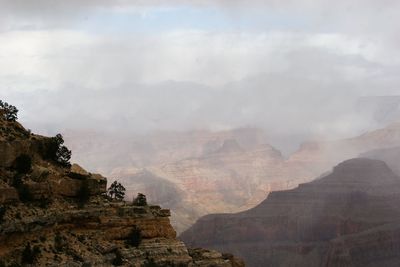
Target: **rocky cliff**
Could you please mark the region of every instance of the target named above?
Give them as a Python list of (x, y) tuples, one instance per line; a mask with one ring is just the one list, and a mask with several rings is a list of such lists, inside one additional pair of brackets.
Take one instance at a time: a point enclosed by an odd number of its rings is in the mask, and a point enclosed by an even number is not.
[(61, 160), (65, 153), (59, 150), (59, 139), (35, 135), (23, 128), (18, 122), (6, 120), (0, 115), (0, 266), (177, 266), (245, 266), (242, 262), (231, 255), (203, 249), (188, 249), (183, 242), (176, 239), (176, 233), (169, 221), (170, 211), (155, 205), (138, 206), (131, 203), (115, 200), (105, 196), (107, 181), (102, 175), (89, 173), (76, 164), (70, 166), (65, 160)]
[(254, 208), (247, 211), (235, 214), (208, 215), (198, 220), (196, 224), (181, 235), (181, 239), (190, 245), (227, 250), (243, 257), (249, 266), (398, 266), (400, 262), (400, 208), (398, 204), (400, 197), (400, 178), (382, 161), (359, 158), (346, 161), (336, 166), (330, 174), (309, 183), (302, 184), (296, 189), (271, 193), (266, 200)]

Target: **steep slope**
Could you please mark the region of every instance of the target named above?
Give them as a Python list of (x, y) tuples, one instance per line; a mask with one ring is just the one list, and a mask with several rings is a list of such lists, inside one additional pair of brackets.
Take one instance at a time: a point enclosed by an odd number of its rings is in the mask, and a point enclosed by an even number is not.
[(107, 180), (102, 175), (89, 173), (76, 164), (71, 166), (66, 161), (68, 157), (67, 149), (60, 150), (60, 140), (32, 134), (21, 126), (18, 122), (5, 120), (1, 109), (0, 112), (0, 207), (0, 266), (176, 266), (244, 266), (242, 262), (231, 255), (208, 250), (198, 249), (192, 250), (187, 248), (184, 243), (176, 239), (176, 233), (169, 221), (170, 211), (155, 205), (138, 205), (113, 199), (105, 195)]
[(198, 220), (195, 225), (181, 235), (181, 239), (190, 245), (221, 249), (233, 252), (243, 257), (249, 266), (397, 266), (400, 262), (400, 207), (398, 203), (400, 196), (400, 177), (393, 173), (383, 161), (359, 158), (346, 161), (336, 166), (331, 174), (306, 184), (302, 184), (296, 189), (271, 193), (266, 200), (254, 208), (241, 213), (233, 214), (208, 215)]

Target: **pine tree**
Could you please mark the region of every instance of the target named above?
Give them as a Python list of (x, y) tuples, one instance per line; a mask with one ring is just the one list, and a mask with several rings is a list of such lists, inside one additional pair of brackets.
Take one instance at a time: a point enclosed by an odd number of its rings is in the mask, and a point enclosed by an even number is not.
[(14, 106), (0, 100), (0, 108), (3, 119), (7, 120), (8, 121), (16, 121), (18, 117), (17, 115), (18, 113), (18, 109)]
[(125, 188), (122, 184), (116, 181), (114, 181), (107, 190), (107, 195), (112, 199), (120, 200), (120, 201), (124, 199), (126, 189)]
[(137, 197), (134, 199), (133, 204), (139, 206), (146, 206), (147, 204), (147, 200), (145, 195), (141, 193), (138, 193)]

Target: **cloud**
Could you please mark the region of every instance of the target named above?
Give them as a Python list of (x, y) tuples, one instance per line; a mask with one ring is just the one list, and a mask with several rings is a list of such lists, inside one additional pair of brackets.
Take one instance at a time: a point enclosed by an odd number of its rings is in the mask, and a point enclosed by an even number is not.
[[(8, 100), (21, 108), (21, 120), (36, 131), (52, 134), (67, 129), (97, 129), (103, 131), (143, 133), (159, 130), (174, 130), (207, 129), (218, 130), (246, 126), (263, 127), (270, 135), (271, 140), (276, 143), (295, 145), (312, 136), (321, 136), (333, 138), (350, 136), (372, 126), (370, 118), (356, 112), (355, 105), (358, 98), (364, 95), (396, 94), (399, 81), (394, 71), (392, 79), (387, 87), (388, 72), (383, 65), (369, 61), (358, 51), (351, 53), (339, 53), (337, 48), (318, 47), (319, 39), (313, 40), (279, 34), (271, 40), (263, 37), (258, 38), (260, 43), (256, 44), (255, 37), (251, 36), (248, 41), (237, 42), (234, 50), (228, 55), (217, 56), (225, 49), (217, 50), (225, 42), (211, 41), (210, 36), (201, 34), (203, 49), (184, 46), (175, 54), (171, 54), (170, 42), (164, 42), (167, 47), (152, 52), (152, 47), (147, 45), (149, 56), (143, 48), (139, 57), (124, 50), (132, 43), (122, 42), (123, 46), (111, 47), (103, 44), (98, 47), (98, 42), (88, 42), (85, 50), (79, 46), (74, 49), (82, 53), (64, 58), (47, 58), (54, 63), (41, 66), (39, 73), (54, 75), (52, 68), (59, 74), (50, 84), (44, 80), (34, 90), (35, 84), (30, 82), (29, 77), (22, 77), (25, 83), (23, 87), (31, 90), (7, 90), (5, 94)], [(223, 81), (232, 81), (211, 86), (204, 84), (214, 82), (213, 77), (218, 77)], [(187, 65), (173, 60), (186, 54), (190, 57), (186, 59)], [(298, 39), (304, 41), (294, 48), (285, 44)], [(200, 68), (194, 64), (197, 57), (207, 61)], [(155, 54), (158, 63), (149, 63), (149, 57)], [(149, 81), (138, 82), (138, 77), (149, 77)], [(162, 81), (167, 77), (175, 77), (177, 81)], [(138, 66), (138, 70), (129, 68), (131, 62)], [(55, 88), (43, 87), (53, 83), (57, 84)], [(183, 82), (189, 77), (196, 82)], [(120, 57), (110, 54), (119, 52)], [(109, 53), (99, 60), (103, 53)], [(158, 39), (158, 45), (164, 43)], [(154, 64), (157, 68), (149, 68)], [(257, 51), (257, 47), (264, 48)], [(49, 48), (48, 53), (53, 54)]]
[[(78, 84), (84, 88), (98, 89), (128, 83), (154, 83), (168, 80), (187, 81), (214, 86), (219, 86), (231, 81), (238, 81), (259, 73), (299, 72), (307, 68), (316, 74), (324, 64), (331, 69), (332, 75), (339, 71), (341, 76), (361, 80), (380, 70), (379, 66), (387, 61), (376, 55), (385, 52), (372, 41), (353, 38), (338, 34), (308, 34), (288, 32), (250, 33), (233, 32), (229, 33), (213, 33), (202, 31), (176, 31), (155, 35), (103, 35), (61, 30), (57, 31), (10, 32), (0, 35), (0, 55), (2, 62), (0, 69), (2, 86), (11, 90), (53, 89), (62, 87), (69, 83)], [(314, 58), (312, 50), (321, 51), (327, 55), (326, 58)], [(325, 61), (335, 59), (335, 62)]]
[[(196, 128), (223, 129), (247, 125), (264, 127), (273, 139), (298, 137), (293, 143), (314, 135), (335, 137), (350, 135), (371, 126), (371, 121), (354, 111), (354, 103), (360, 96), (394, 94), (398, 92), (400, 60), (398, 32), (397, 1), (237, 1), (167, 1), (107, 1), (0, 1), (0, 96), (21, 108), (21, 119), (36, 131), (54, 133), (67, 128), (77, 129), (92, 128), (113, 131), (143, 132), (157, 130), (186, 130)], [(196, 14), (195, 20), (184, 13)]]

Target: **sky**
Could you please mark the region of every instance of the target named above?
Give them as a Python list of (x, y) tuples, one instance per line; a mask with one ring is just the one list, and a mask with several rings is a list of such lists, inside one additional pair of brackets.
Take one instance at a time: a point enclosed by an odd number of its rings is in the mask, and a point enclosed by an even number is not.
[(361, 96), (399, 95), (400, 41), (399, 1), (351, 0), (347, 1), (309, 0), (252, 1), (236, 0), (209, 1), (101, 0), (76, 1), (38, 0), (0, 0), (0, 98), (17, 106), (20, 110), (20, 120), (35, 132), (51, 134), (68, 130), (94, 129), (101, 131), (121, 131), (144, 133), (156, 130), (226, 129), (249, 126), (262, 127), (275, 141), (291, 140), (296, 144), (307, 139), (317, 137), (337, 138), (354, 135), (374, 126), (370, 114), (362, 114), (355, 108)]

